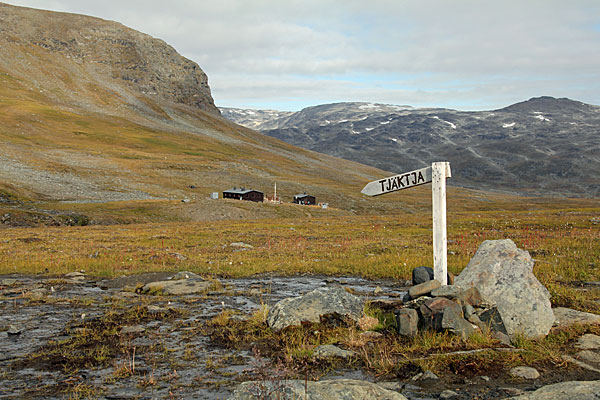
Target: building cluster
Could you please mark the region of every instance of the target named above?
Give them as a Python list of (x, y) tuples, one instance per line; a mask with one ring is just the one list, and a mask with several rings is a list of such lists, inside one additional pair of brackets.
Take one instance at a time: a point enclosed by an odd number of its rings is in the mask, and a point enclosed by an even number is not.
[[(248, 201), (261, 202), (265, 201), (265, 196), (263, 192), (256, 190), (252, 189), (248, 189), (241, 187), (240, 188), (234, 187), (235, 188), (223, 191), (223, 199), (229, 199), (244, 200)], [(316, 197), (308, 194), (305, 191), (305, 193), (294, 195), (293, 199), (293, 203), (304, 205), (316, 205)], [(275, 194), (273, 199), (278, 199), (277, 195)], [(212, 198), (215, 198), (216, 193), (213, 193)]]

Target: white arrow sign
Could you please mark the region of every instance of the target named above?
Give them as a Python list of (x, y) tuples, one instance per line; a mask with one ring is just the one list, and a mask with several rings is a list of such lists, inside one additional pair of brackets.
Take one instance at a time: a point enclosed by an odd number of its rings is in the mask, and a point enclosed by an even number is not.
[(431, 166), (382, 179), (370, 182), (362, 189), (361, 193), (371, 196), (376, 196), (432, 182), (433, 226), (434, 273), (434, 278), (438, 280), (443, 285), (447, 285), (447, 242), (446, 219), (446, 178), (451, 177), (450, 163), (446, 162), (435, 162)]
[(375, 196), (384, 194), (432, 182), (432, 166), (397, 175), (370, 182), (362, 189), (361, 193), (371, 196)]

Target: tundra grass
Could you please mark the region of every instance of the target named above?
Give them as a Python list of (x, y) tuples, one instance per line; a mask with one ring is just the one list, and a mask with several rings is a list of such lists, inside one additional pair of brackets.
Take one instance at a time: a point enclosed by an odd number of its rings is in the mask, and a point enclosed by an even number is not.
[[(284, 275), (303, 274), (349, 275), (371, 278), (409, 279), (412, 269), (421, 265), (432, 265), (432, 236), (430, 215), (424, 213), (377, 216), (353, 216), (221, 221), (206, 223), (175, 223), (105, 226), (25, 228), (3, 229), (0, 241), (0, 273), (62, 274), (76, 270), (85, 270), (88, 274), (105, 277), (156, 271), (190, 270), (199, 274), (222, 277), (240, 277), (263, 273)], [(600, 227), (597, 222), (600, 209), (576, 209), (499, 213), (494, 211), (480, 212), (451, 212), (448, 219), (448, 269), (455, 274), (460, 273), (484, 240), (510, 238), (521, 248), (529, 251), (535, 261), (534, 272), (538, 278), (551, 292), (558, 303), (592, 311), (599, 310), (596, 300), (600, 294), (590, 288), (584, 295), (572, 288), (586, 281), (600, 281)], [(241, 242), (249, 246), (237, 246)]]

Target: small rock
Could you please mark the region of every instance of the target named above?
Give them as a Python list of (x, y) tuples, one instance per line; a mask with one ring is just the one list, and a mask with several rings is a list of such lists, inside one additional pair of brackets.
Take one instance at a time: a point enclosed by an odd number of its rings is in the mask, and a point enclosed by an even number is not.
[(0, 286), (12, 286), (16, 284), (17, 282), (17, 280), (15, 279), (8, 278), (0, 280)]
[(439, 287), (431, 292), (431, 296), (436, 297), (444, 297), (452, 299), (457, 297), (456, 296), (465, 289), (452, 285), (447, 285)]
[(65, 278), (72, 279), (85, 279), (86, 274), (79, 272), (75, 271), (77, 272), (73, 272), (65, 274)]
[(467, 304), (463, 306), (463, 311), (465, 319), (469, 320), (469, 319), (475, 312), (475, 310), (473, 306), (469, 304)]
[(11, 336), (16, 336), (21, 334), (22, 332), (22, 330), (18, 328), (13, 325), (9, 325), (7, 332), (8, 335)]
[(359, 297), (349, 293), (343, 288), (339, 286), (335, 286), (316, 289), (302, 296), (283, 299), (270, 308), (267, 319), (268, 326), (277, 331), (292, 325), (300, 325), (303, 321), (312, 322), (320, 322), (321, 316), (335, 314), (342, 316), (346, 316), (356, 321), (363, 315), (364, 301)]
[(540, 374), (539, 373), (535, 368), (524, 366), (513, 367), (509, 372), (509, 374), (514, 377), (530, 380), (533, 380), (539, 378)]
[(545, 400), (549, 399), (556, 400), (594, 400), (599, 398), (598, 393), (600, 393), (600, 380), (595, 381), (575, 381), (563, 382), (545, 386), (538, 389), (531, 393), (527, 393), (516, 397), (512, 397), (513, 400)]
[(251, 245), (243, 242), (235, 242), (230, 244), (230, 247), (232, 247), (244, 249), (252, 249), (255, 247)]
[(379, 286), (377, 286), (373, 291), (373, 293), (374, 295), (378, 295), (382, 293), (383, 291), (381, 287)]
[(434, 272), (432, 268), (425, 266), (420, 266), (413, 269), (412, 274), (412, 285), (418, 285), (423, 283), (434, 279)]
[(555, 322), (555, 326), (562, 327), (567, 327), (576, 324), (580, 324), (584, 325), (589, 324), (596, 324), (600, 325), (600, 315), (584, 312), (562, 307), (558, 307), (553, 309), (554, 315), (556, 320)]
[(446, 390), (441, 393), (440, 392), (439, 398), (444, 400), (448, 400), (455, 399), (459, 397), (459, 394), (451, 390)]
[(313, 355), (318, 359), (324, 359), (332, 357), (336, 357), (346, 359), (355, 356), (355, 353), (351, 351), (345, 350), (333, 345), (322, 345), (317, 347), (313, 351)]
[[(181, 271), (169, 278), (171, 280), (191, 279), (202, 279), (200, 276), (192, 272), (186, 271)], [(175, 254), (177, 253), (172, 253)]]
[(480, 380), (481, 379), (486, 382), (488, 382), (492, 379), (490, 377), (486, 376), (480, 376)]
[(585, 334), (577, 340), (577, 342), (576, 347), (583, 350), (589, 350), (600, 349), (600, 336), (598, 336), (594, 334)]
[(399, 310), (396, 314), (396, 321), (398, 334), (403, 336), (407, 336), (411, 337), (416, 335), (418, 330), (418, 325), (419, 319), (418, 312), (411, 308), (404, 308)]
[(409, 294), (411, 298), (417, 298), (421, 296), (426, 295), (432, 292), (432, 290), (439, 288), (442, 284), (440, 282), (434, 279), (414, 286), (409, 289)]
[(129, 334), (133, 334), (142, 333), (145, 331), (145, 327), (141, 325), (134, 325), (132, 326), (125, 326), (121, 329), (120, 334), (124, 335)]
[(411, 378), (411, 381), (420, 381), (429, 379), (432, 380), (439, 380), (439, 376), (428, 370), (426, 371), (418, 374)]
[(600, 354), (596, 352), (589, 350), (584, 350), (577, 353), (576, 357), (582, 361), (596, 364), (600, 364)]

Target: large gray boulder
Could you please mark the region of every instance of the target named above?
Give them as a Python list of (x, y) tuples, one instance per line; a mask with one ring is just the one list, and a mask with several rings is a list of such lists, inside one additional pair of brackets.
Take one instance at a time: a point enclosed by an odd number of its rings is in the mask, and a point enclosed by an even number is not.
[(476, 253), (467, 266), (455, 280), (455, 285), (463, 288), (476, 287), (486, 300), (495, 303), (509, 335), (513, 337), (519, 333), (530, 338), (536, 338), (546, 336), (554, 323), (554, 315), (551, 308), (550, 295), (547, 289), (537, 280), (532, 271), (534, 263), (528, 252), (517, 248), (514, 242), (509, 239), (503, 240), (487, 240), (482, 243)]
[(515, 400), (596, 400), (600, 400), (600, 381), (569, 381), (545, 386), (538, 389), (531, 393), (509, 398)]
[(311, 381), (306, 382), (302, 380), (274, 381), (255, 381), (245, 382), (238, 386), (229, 400), (279, 399), (334, 400), (352, 400), (356, 399), (367, 400), (407, 400), (406, 397), (397, 392), (385, 389), (378, 385), (370, 382), (348, 379), (338, 379), (315, 382)]
[(337, 314), (342, 316), (346, 316), (356, 321), (363, 315), (364, 302), (360, 297), (350, 294), (346, 290), (339, 286), (320, 288), (312, 291), (302, 296), (284, 299), (275, 304), (269, 311), (267, 318), (267, 322), (270, 327), (275, 330), (280, 330), (288, 326), (299, 325), (303, 322), (319, 322), (322, 315)]

